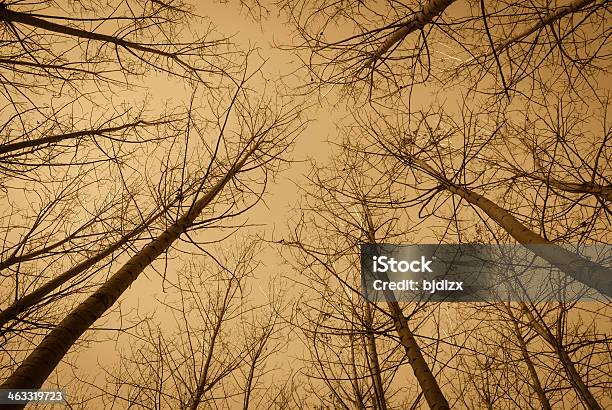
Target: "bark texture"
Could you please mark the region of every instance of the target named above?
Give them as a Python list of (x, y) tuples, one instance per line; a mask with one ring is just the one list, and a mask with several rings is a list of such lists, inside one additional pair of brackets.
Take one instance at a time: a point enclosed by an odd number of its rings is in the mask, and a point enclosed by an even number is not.
[(444, 10), (455, 0), (429, 0), (424, 5), (421, 11), (418, 12), (413, 15), (404, 23), (400, 27), (390, 34), (386, 40), (376, 52), (372, 56), (372, 65), (378, 60), (397, 43), (403, 40), (406, 36), (415, 31), (423, 28), (427, 24), (431, 23), (433, 19), (444, 12)]
[(578, 255), (544, 238), (531, 230), (520, 222), (509, 212), (482, 195), (476, 193), (466, 187), (451, 182), (421, 159), (409, 158), (408, 162), (409, 166), (415, 166), (428, 174), (438, 181), (442, 187), (451, 193), (460, 197), (484, 212), (518, 242), (529, 249), (534, 253), (567, 274), (575, 280), (588, 286), (607, 296), (612, 297), (612, 269)]
[[(450, 407), (438, 383), (424, 358), (416, 339), (409, 327), (408, 322), (401, 309), (392, 292), (388, 290), (384, 290), (385, 299), (386, 299), (390, 314), (394, 321), (394, 326), (398, 334), (416, 378), (422, 390), (428, 406), (433, 410), (448, 410)], [(373, 222), (367, 208), (364, 203), (364, 218), (368, 229), (366, 233), (369, 243), (376, 243), (375, 231)]]

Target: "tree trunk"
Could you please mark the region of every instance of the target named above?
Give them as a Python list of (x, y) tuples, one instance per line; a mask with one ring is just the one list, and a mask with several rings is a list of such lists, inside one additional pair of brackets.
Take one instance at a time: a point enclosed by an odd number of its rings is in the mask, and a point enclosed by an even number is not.
[(433, 19), (444, 12), (444, 10), (455, 0), (430, 0), (425, 3), (420, 11), (413, 14), (413, 16), (387, 37), (387, 39), (372, 56), (370, 64), (373, 65), (388, 51), (397, 43), (401, 41), (409, 34), (415, 31), (422, 29), (426, 24), (431, 23)]
[(218, 315), (216, 324), (211, 337), (210, 344), (208, 348), (207, 354), (203, 369), (201, 371), (196, 384), (196, 389), (193, 393), (187, 406), (188, 410), (196, 410), (202, 402), (202, 398), (205, 392), (212, 387), (208, 375), (214, 355), (214, 351), (216, 344), (217, 338), (220, 332), (227, 309), (228, 298), (230, 297), (231, 285), (228, 285), (228, 288), (224, 296), (223, 304), (221, 310)]
[(416, 340), (409, 327), (408, 323), (397, 302), (388, 300), (387, 303), (391, 312), (396, 330), (400, 337), (401, 342), (405, 349), (408, 359), (425, 397), (425, 398), (431, 410), (443, 410), (450, 409), (449, 405), (429, 367), (424, 358)]
[[(219, 182), (215, 184), (204, 196), (195, 202), (189, 210), (162, 234), (145, 246), (118, 270), (109, 280), (70, 313), (57, 327), (53, 329), (2, 385), (0, 389), (39, 388), (59, 363), (74, 343), (88, 328), (108, 310), (123, 293), (138, 277), (140, 273), (164, 252), (168, 250), (174, 241), (192, 225), (197, 217), (213, 200), (243, 166), (259, 146), (256, 142), (249, 151), (243, 153), (243, 157), (238, 159)], [(16, 405), (12, 407), (19, 410), (26, 405)]]
[(513, 314), (509, 306), (504, 305), (506, 311), (512, 323), (513, 328), (513, 332), (518, 342), (522, 357), (527, 366), (532, 383), (531, 384), (537, 395), (542, 408), (545, 410), (553, 410), (542, 386), (538, 375), (532, 360), (527, 349), (527, 346), (518, 326), (517, 320)]
[(612, 185), (600, 185), (593, 182), (578, 183), (561, 181), (547, 176), (543, 176), (535, 174), (523, 174), (522, 176), (540, 181), (549, 186), (558, 190), (573, 193), (588, 194), (604, 198), (607, 201), (612, 201)]
[(373, 317), (370, 305), (366, 300), (365, 306), (365, 310), (367, 349), (372, 377), (373, 381), (375, 409), (387, 410), (384, 389), (382, 381), (380, 365), (378, 358), (375, 336), (373, 330)]
[(524, 302), (520, 302), (521, 310), (527, 317), (529, 321), (529, 326), (548, 343), (557, 355), (564, 369), (569, 380), (583, 403), (588, 409), (601, 410), (601, 407), (589, 390), (582, 378), (576, 369), (574, 364), (562, 343), (561, 343), (539, 319), (535, 317)]
[[(394, 320), (394, 326), (400, 338), (401, 343), (404, 347), (410, 364), (431, 410), (443, 410), (450, 409), (449, 405), (434, 376), (425, 360), (416, 340), (410, 329), (406, 318), (403, 313), (399, 304), (395, 299), (391, 291), (384, 289), (384, 293), (391, 316)], [(367, 227), (366, 235), (368, 242), (374, 244), (376, 241), (374, 225), (366, 205), (362, 203), (364, 210), (364, 217)]]
[(148, 45), (130, 41), (119, 37), (80, 29), (69, 26), (58, 24), (46, 19), (42, 19), (31, 14), (11, 10), (5, 7), (0, 9), (0, 20), (8, 24), (18, 23), (41, 29), (47, 31), (79, 38), (107, 43), (114, 44), (118, 47), (159, 55), (178, 62), (184, 65), (180, 60), (176, 53), (155, 48)]
[(556, 9), (552, 12), (544, 16), (540, 17), (539, 22), (516, 35), (508, 39), (501, 43), (497, 44), (494, 51), (500, 53), (509, 47), (535, 32), (543, 29), (547, 26), (552, 24), (571, 13), (575, 13), (595, 1), (596, 0), (575, 0), (574, 2)]
[(528, 228), (511, 215), (508, 211), (500, 207), (485, 197), (475, 193), (468, 189), (446, 182), (446, 189), (452, 193), (457, 195), (481, 209), (509, 234), (520, 243), (542, 258), (566, 273), (574, 279), (612, 298), (612, 269), (606, 267), (582, 257), (559, 246), (545, 239)]
[(354, 327), (350, 330), (353, 332), (349, 335), (350, 341), (350, 345), (351, 359), (349, 363), (349, 366), (352, 372), (352, 378), (351, 385), (353, 389), (355, 396), (355, 404), (357, 409), (362, 410), (366, 410), (365, 399), (362, 389), (360, 385), (360, 376), (358, 373), (355, 363), (356, 359), (355, 354), (355, 346), (357, 338), (354, 332)]
[(0, 328), (4, 327), (9, 321), (16, 318), (16, 316), (38, 303), (45, 297), (60, 287), (68, 281), (76, 277), (115, 252), (145, 230), (154, 221), (165, 213), (174, 202), (172, 202), (150, 217), (139, 226), (120, 238), (118, 241), (99, 252), (95, 255), (80, 263), (47, 282), (33, 291), (17, 300), (5, 309), (0, 312)]
[[(4, 144), (0, 146), (0, 154), (6, 154), (15, 151), (22, 150), (26, 148), (35, 148), (45, 144), (45, 146), (67, 140), (77, 139), (87, 137), (100, 136), (119, 131), (125, 131), (142, 126), (154, 126), (171, 123), (171, 120), (154, 122), (148, 122), (143, 120), (139, 120), (134, 122), (112, 127), (85, 130), (51, 136), (44, 137), (37, 139)], [(1, 159), (20, 154), (15, 154), (0, 158)]]
[(408, 158), (409, 165), (415, 165), (438, 181), (445, 189), (453, 194), (457, 195), (484, 212), (517, 241), (537, 255), (578, 281), (594, 289), (607, 296), (612, 297), (612, 269), (591, 261), (565, 249), (558, 245), (551, 242), (537, 234), (524, 225), (507, 211), (485, 197), (474, 192), (469, 189), (451, 182), (424, 161), (416, 158)]

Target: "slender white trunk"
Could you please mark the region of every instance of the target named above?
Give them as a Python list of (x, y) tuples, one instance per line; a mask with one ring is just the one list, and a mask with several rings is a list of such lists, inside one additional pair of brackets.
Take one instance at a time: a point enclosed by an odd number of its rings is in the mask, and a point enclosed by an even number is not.
[(465, 188), (449, 184), (445, 187), (451, 192), (459, 196), (483, 211), (517, 241), (548, 262), (578, 281), (612, 298), (612, 269), (606, 267), (587, 259), (545, 239), (525, 226), (507, 211), (485, 197)]

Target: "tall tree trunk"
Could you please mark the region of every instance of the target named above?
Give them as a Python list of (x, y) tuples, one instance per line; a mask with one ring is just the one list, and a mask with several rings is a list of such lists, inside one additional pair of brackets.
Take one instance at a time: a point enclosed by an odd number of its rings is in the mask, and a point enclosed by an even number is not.
[[(408, 164), (419, 168), (438, 181), (445, 189), (453, 194), (457, 195), (484, 212), (517, 241), (539, 256), (580, 282), (595, 289), (608, 296), (612, 296), (612, 269), (603, 266), (571, 252), (547, 240), (526, 227), (507, 211), (483, 196), (476, 193), (465, 187), (450, 182), (441, 173), (430, 166), (424, 161), (417, 158), (408, 158)], [(583, 402), (591, 408), (596, 409), (601, 409), (588, 390), (575, 368), (565, 349), (558, 350), (558, 346), (553, 346), (564, 366), (572, 383), (576, 388)]]
[(369, 359), (369, 365), (372, 377), (374, 390), (374, 397), (375, 409), (386, 410), (386, 402), (383, 384), (382, 381), (380, 364), (379, 362), (375, 336), (373, 329), (373, 317), (370, 304), (366, 301), (365, 305), (366, 337), (367, 341), (366, 344), (366, 348)]
[(566, 372), (568, 379), (576, 391), (579, 397), (583, 403), (588, 409), (601, 410), (601, 407), (590, 391), (582, 378), (576, 369), (573, 362), (562, 343), (552, 333), (542, 321), (535, 317), (528, 307), (524, 302), (520, 302), (521, 311), (526, 315), (529, 322), (528, 325), (550, 345), (557, 355), (562, 365)]
[(532, 383), (531, 384), (538, 397), (542, 409), (547, 410), (552, 410), (549, 400), (542, 386), (537, 372), (529, 354), (525, 340), (519, 329), (517, 321), (510, 307), (506, 305), (504, 305), (506, 311), (512, 323), (513, 332), (518, 342), (522, 357), (527, 366)]
[(397, 302), (393, 301), (388, 301), (389, 310), (394, 319), (394, 325), (400, 337), (401, 342), (405, 349), (408, 359), (425, 397), (425, 398), (431, 410), (441, 410), (450, 409), (449, 405), (437, 382), (424, 358), (416, 340), (409, 327), (406, 319)]
[(169, 208), (176, 202), (172, 201), (162, 209), (144, 221), (138, 226), (123, 236), (114, 243), (91, 257), (55, 277), (33, 291), (17, 300), (5, 309), (0, 312), (0, 329), (6, 325), (11, 320), (16, 318), (16, 316), (38, 303), (45, 297), (60, 287), (68, 281), (76, 277), (107, 257), (119, 250), (132, 239), (136, 237), (149, 227), (151, 223), (166, 213)]
[(434, 178), (448, 191), (460, 197), (483, 211), (501, 227), (516, 240), (537, 255), (578, 281), (612, 298), (612, 269), (582, 257), (551, 242), (529, 229), (507, 211), (485, 197), (474, 192), (469, 189), (451, 182), (424, 161), (416, 158), (410, 158), (409, 162), (421, 169)]
[[(450, 409), (449, 405), (434, 376), (425, 360), (416, 340), (410, 329), (406, 318), (403, 314), (402, 310), (391, 291), (385, 290), (384, 293), (391, 317), (394, 319), (394, 326), (400, 338), (401, 343), (404, 347), (410, 364), (431, 410), (441, 410)], [(375, 229), (367, 205), (363, 204), (365, 222), (368, 230), (364, 232), (369, 243), (376, 244)]]
[[(259, 146), (257, 141), (248, 151), (243, 153), (221, 179), (201, 198), (194, 203), (186, 213), (158, 237), (145, 246), (118, 270), (109, 280), (77, 307), (58, 325), (53, 329), (2, 385), (1, 389), (34, 388), (39, 388), (59, 363), (74, 343), (90, 326), (106, 312), (132, 283), (138, 278), (139, 274), (164, 252), (169, 249), (173, 242), (192, 225), (203, 209), (213, 201), (226, 185), (244, 165)], [(11, 408), (20, 409), (26, 405), (16, 405)]]

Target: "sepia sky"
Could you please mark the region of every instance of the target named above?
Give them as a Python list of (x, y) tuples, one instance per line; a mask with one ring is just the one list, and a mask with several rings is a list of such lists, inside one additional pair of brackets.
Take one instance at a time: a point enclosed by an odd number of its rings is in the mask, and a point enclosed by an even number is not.
[[(478, 303), (470, 305), (419, 302), (401, 307), (415, 335), (402, 324), (392, 303), (369, 304), (349, 288), (360, 283), (356, 244), (381, 240), (400, 243), (517, 242), (515, 231), (534, 230), (535, 243), (608, 244), (612, 235), (608, 198), (612, 172), (607, 160), (611, 147), (609, 54), (601, 57), (602, 70), (586, 68), (578, 73), (541, 67), (526, 57), (520, 61), (508, 50), (483, 64), (474, 55), (489, 47), (479, 23), (480, 1), (458, 1), (448, 6), (439, 26), (425, 52), (431, 64), (431, 79), (411, 86), (410, 66), (413, 36), (394, 44), (375, 75), (388, 76), (379, 88), (351, 80), (352, 59), (364, 58), (359, 47), (322, 48), (319, 55), (298, 47), (303, 40), (276, 4), (260, 22), (235, 0), (193, 3), (199, 26), (189, 26), (178, 35), (211, 31), (211, 40), (226, 36), (239, 50), (251, 50), (246, 71), (255, 75), (247, 84), (252, 96), (270, 98), (279, 110), (297, 108), (304, 124), (267, 187), (263, 200), (246, 213), (193, 231), (193, 238), (182, 237), (151, 263), (108, 311), (79, 340), (44, 386), (59, 386), (85, 402), (74, 408), (103, 408), (100, 397), (113, 402), (105, 383), (119, 376), (132, 377), (141, 347), (155, 345), (145, 334), (161, 334), (170, 342), (203, 355), (210, 332), (201, 332), (198, 326), (215, 316), (212, 307), (233, 278), (232, 265), (249, 272), (239, 287), (230, 327), (224, 330), (218, 359), (232, 361), (232, 345), (250, 337), (244, 316), (258, 321), (279, 317), (278, 350), (269, 360), (259, 382), (270, 389), (295, 382), (292, 392), (316, 409), (333, 408), (335, 386), (364, 386), (370, 396), (375, 389), (370, 341), (380, 349), (386, 393), (397, 408), (426, 408), (433, 398), (421, 394), (429, 373), (445, 393), (454, 395), (454, 408), (483, 408), (484, 389), (492, 386), (517, 395), (517, 403), (538, 403), (524, 364), (533, 360), (556, 409), (587, 402), (577, 389), (567, 401), (560, 395), (573, 389), (554, 353), (555, 336), (537, 338), (543, 324), (556, 331), (563, 353), (568, 349), (604, 408), (612, 403), (607, 376), (612, 374), (609, 358), (612, 325), (609, 301), (515, 308), (521, 323), (509, 320), (510, 304)], [(117, 172), (111, 166), (83, 176), (85, 186), (58, 216), (68, 232), (117, 191), (126, 197), (116, 219), (145, 214), (158, 206), (155, 189), (203, 173), (220, 129), (234, 137), (241, 123), (232, 116), (226, 130), (222, 120), (235, 88), (235, 79), (210, 80), (224, 95), (156, 70), (149, 70), (128, 88), (103, 90), (64, 113), (75, 129), (91, 120), (143, 106), (151, 117), (170, 110), (189, 112), (196, 120), (177, 132), (179, 144), (162, 142), (147, 145)], [(3, 199), (4, 247), (19, 241), (47, 199), (58, 193), (64, 182), (81, 178), (78, 167), (50, 184), (23, 182), (8, 173), (2, 176)], [(370, 2), (362, 20), (344, 16), (318, 33), (317, 42), (333, 44), (387, 20), (401, 21), (407, 6), (382, 1)], [(71, 311), (170, 224), (166, 218), (93, 276), (84, 291), (48, 304), (51, 330), (58, 314)], [(35, 284), (73, 265), (87, 249), (23, 265)], [(498, 13), (490, 21), (497, 48), (528, 23), (502, 24), (520, 5), (487, 4)], [(463, 188), (510, 210), (501, 215), (458, 197)], [(591, 93), (560, 92), (563, 75), (596, 84)], [(604, 21), (590, 26), (584, 36), (609, 32), (610, 6), (599, 5)], [(12, 275), (4, 275), (2, 301), (8, 305), (16, 293)], [(15, 358), (32, 349), (47, 329), (34, 329)], [(39, 92), (34, 102), (41, 105), (64, 99), (61, 93)], [(238, 396), (212, 403), (211, 408), (243, 408)], [(87, 159), (114, 145), (86, 149), (65, 144)], [(371, 34), (379, 43), (397, 33), (393, 25)], [(498, 223), (512, 218), (529, 226), (523, 230)], [(448, 34), (458, 26), (467, 34), (458, 42)], [(4, 373), (17, 365), (9, 355), (2, 361)], [(502, 88), (497, 67), (514, 83)], [(590, 51), (594, 43), (578, 40), (576, 49)], [(206, 217), (221, 214), (223, 205), (213, 204)], [(229, 136), (221, 148), (230, 158), (233, 147)], [(199, 134), (183, 152), (182, 137)], [(254, 398), (255, 404), (274, 409), (263, 396)], [(540, 172), (541, 162), (550, 168), (544, 177), (529, 179)], [(331, 49), (347, 58), (328, 61)], [(164, 376), (171, 380), (182, 369), (179, 365)], [(464, 388), (476, 402), (461, 401)], [(433, 127), (418, 114), (440, 120)], [(71, 162), (69, 149), (56, 157)], [(144, 358), (153, 368), (162, 358)], [(202, 334), (185, 336), (190, 325)], [(576, 183), (554, 185), (555, 177)], [(409, 348), (405, 339), (418, 341), (418, 348)], [(575, 1), (581, 7), (594, 7), (593, 2)], [(540, 76), (531, 82), (531, 64)], [(513, 397), (505, 397), (502, 401), (510, 409)], [(202, 342), (201, 350), (190, 345), (193, 340)], [(308, 73), (303, 63), (312, 63), (313, 71)], [(417, 369), (421, 360), (432, 368)], [(358, 10), (362, 2), (346, 2)], [(191, 167), (179, 168), (184, 157)], [(397, 147), (397, 159), (387, 153)], [(108, 78), (121, 79), (120, 70)], [(588, 175), (592, 180), (576, 187)], [(29, 4), (16, 1), (15, 9)], [(83, 51), (75, 47), (65, 55)]]

